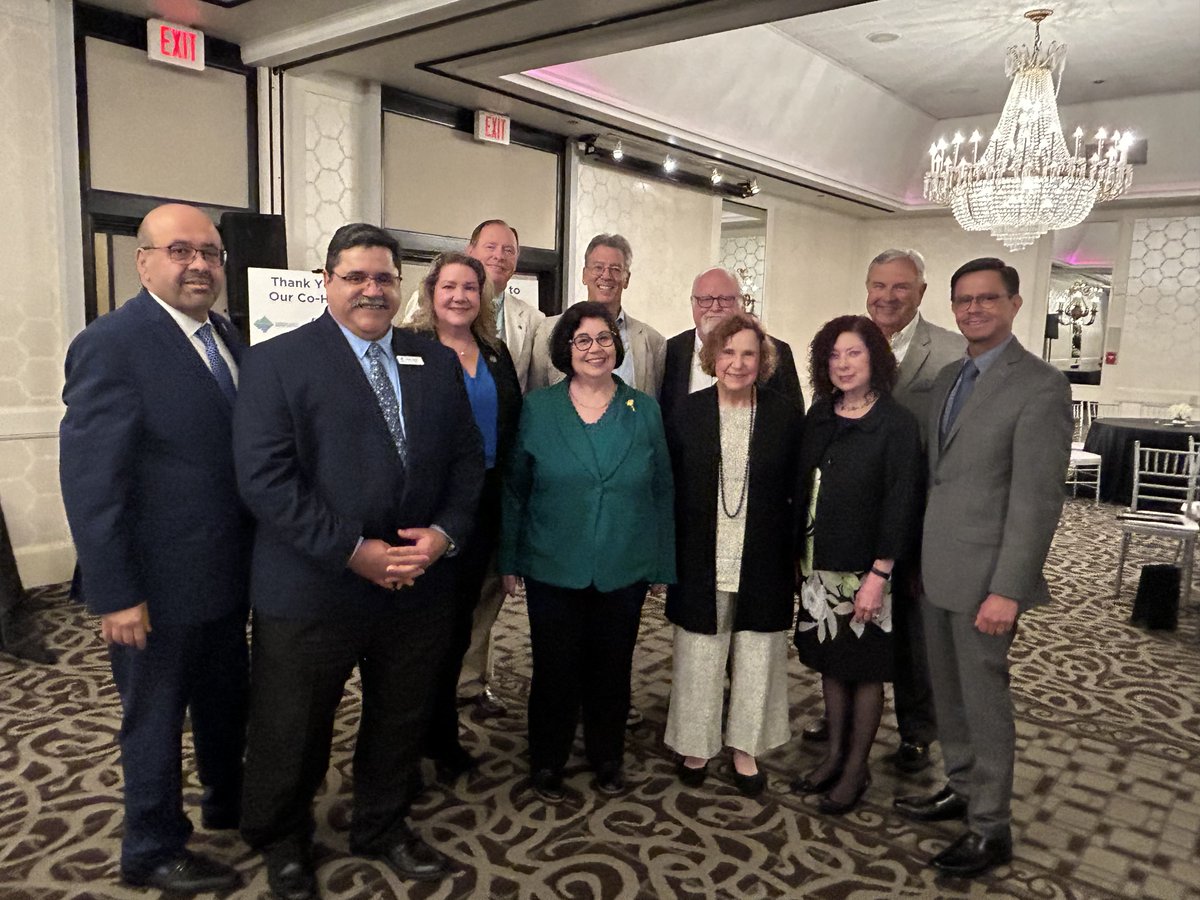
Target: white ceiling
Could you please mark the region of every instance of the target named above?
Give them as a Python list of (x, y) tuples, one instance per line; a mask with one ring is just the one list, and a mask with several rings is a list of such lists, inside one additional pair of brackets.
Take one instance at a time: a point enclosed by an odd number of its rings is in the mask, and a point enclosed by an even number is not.
[[(1013, 44), (1034, 44), (1034, 27), (1022, 14), (1040, 5), (1034, 0), (878, 0), (777, 22), (772, 27), (843, 66), (854, 71), (935, 118), (943, 119), (997, 112), (1002, 106), (1010, 84), (1003, 74), (1006, 49)], [(1196, 0), (1064, 0), (1044, 4), (1055, 11), (1042, 25), (1042, 45), (1055, 41), (1068, 47), (1059, 103), (1064, 104), (1200, 89), (1200, 2)], [(883, 32), (900, 36), (890, 43), (871, 43), (867, 35)]]

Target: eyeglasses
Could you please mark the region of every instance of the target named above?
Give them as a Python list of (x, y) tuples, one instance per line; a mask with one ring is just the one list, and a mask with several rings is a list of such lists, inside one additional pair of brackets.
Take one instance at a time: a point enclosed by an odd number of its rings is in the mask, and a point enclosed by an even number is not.
[(625, 266), (617, 264), (607, 265), (597, 263), (585, 266), (586, 270), (596, 277), (601, 277), (606, 274), (613, 276), (619, 277), (626, 272)]
[(185, 243), (173, 243), (165, 246), (144, 246), (138, 249), (149, 251), (154, 250), (162, 250), (166, 252), (170, 261), (178, 264), (189, 265), (199, 253), (208, 265), (216, 267), (224, 267), (227, 257), (226, 250), (209, 246), (197, 248)]
[(593, 338), (590, 334), (577, 334), (570, 342), (579, 352), (584, 352), (591, 348), (594, 342), (603, 348), (613, 347), (615, 339), (613, 333), (606, 331), (602, 331)]
[(1009, 294), (994, 294), (989, 294), (958, 296), (952, 298), (952, 308), (959, 311), (967, 311), (974, 302), (981, 309), (987, 311), (993, 310), (999, 301), (1010, 296)]
[(354, 271), (344, 275), (331, 271), (327, 274), (342, 280), (351, 286), (360, 287), (365, 286), (368, 282), (372, 282), (382, 290), (389, 290), (398, 286), (402, 280), (401, 276), (391, 273), (370, 274), (359, 271)]
[(697, 296), (693, 295), (692, 298), (700, 308), (706, 310), (711, 308), (716, 304), (719, 308), (730, 309), (735, 307), (738, 303), (740, 298), (736, 296)]

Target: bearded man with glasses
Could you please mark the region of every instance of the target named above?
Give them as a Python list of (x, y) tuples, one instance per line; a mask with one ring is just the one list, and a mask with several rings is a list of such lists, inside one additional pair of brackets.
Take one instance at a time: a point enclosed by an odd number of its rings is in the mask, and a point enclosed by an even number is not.
[[(704, 338), (717, 323), (742, 309), (742, 293), (737, 280), (726, 268), (714, 267), (699, 274), (693, 281), (691, 293), (691, 309), (695, 326), (667, 340), (664, 373), (659, 399), (665, 421), (670, 422), (674, 407), (689, 394), (713, 386), (715, 379), (700, 368), (699, 353)], [(804, 401), (791, 347), (778, 338), (771, 338), (778, 355), (777, 367), (762, 387), (788, 397), (802, 413)]]
[[(593, 237), (585, 250), (582, 282), (587, 292), (587, 300), (598, 302), (613, 316), (626, 356), (614, 372), (623, 382), (656, 398), (662, 384), (666, 349), (664, 338), (657, 330), (628, 314), (622, 306), (623, 293), (630, 283), (633, 252), (628, 240), (620, 234), (602, 234)], [(535, 338), (528, 385), (530, 390), (557, 383), (565, 377), (551, 362), (550, 336), (560, 317), (551, 317), (540, 322)]]
[(121, 307), (93, 321), (72, 343), (66, 357), (65, 414), (60, 430), (60, 471), (63, 499), (77, 551), (84, 601), (99, 621), (122, 706), (120, 741), (125, 805), (120, 871), (123, 882), (181, 894), (232, 889), (240, 879), (229, 865), (185, 849), (192, 826), (182, 806), (182, 738), (185, 715), (190, 716), (201, 795), (201, 823), (210, 830), (238, 827), (248, 665), (245, 633), (251, 522), (237, 496), (231, 440), (232, 414), (244, 344), (227, 319), (211, 311), (225, 283), (225, 251), (213, 222), (200, 209), (171, 203), (152, 210), (139, 226), (136, 264), (143, 290)]

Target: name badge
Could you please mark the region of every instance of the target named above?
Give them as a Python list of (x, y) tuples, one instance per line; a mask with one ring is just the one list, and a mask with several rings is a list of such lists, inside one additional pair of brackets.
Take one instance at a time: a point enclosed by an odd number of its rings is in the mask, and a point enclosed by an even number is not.
[(424, 360), (422, 356), (402, 355), (396, 355), (396, 361), (398, 365), (424, 366)]

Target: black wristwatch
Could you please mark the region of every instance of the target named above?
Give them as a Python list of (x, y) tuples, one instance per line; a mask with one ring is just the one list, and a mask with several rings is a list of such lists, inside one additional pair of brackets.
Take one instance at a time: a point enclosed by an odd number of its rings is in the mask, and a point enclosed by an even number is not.
[(892, 576), (892, 572), (885, 572), (872, 565), (869, 571), (886, 581), (890, 581)]

